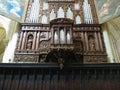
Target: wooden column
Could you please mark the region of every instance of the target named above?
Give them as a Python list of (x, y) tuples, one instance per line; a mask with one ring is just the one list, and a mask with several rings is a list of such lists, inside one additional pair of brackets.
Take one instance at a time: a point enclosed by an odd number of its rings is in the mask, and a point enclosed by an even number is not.
[(72, 28), (71, 26), (70, 28), (70, 43), (73, 43), (73, 41), (72, 38), (73, 40)]
[(99, 41), (100, 45), (101, 51), (103, 51), (103, 44), (101, 38), (102, 38), (100, 32), (98, 32)]
[(99, 46), (98, 42), (99, 40), (98, 39), (97, 32), (95, 32), (95, 42), (96, 50), (100, 51), (99, 50)]
[(81, 34), (82, 38), (82, 44), (85, 51), (85, 39), (83, 31)]
[(36, 49), (35, 48), (36, 40), (37, 32), (34, 32), (34, 37), (33, 39), (32, 50)]
[(18, 50), (21, 50), (21, 48), (23, 37), (23, 32), (21, 32), (19, 42), (18, 46)]
[(25, 49), (25, 45), (27, 32), (25, 30), (22, 42), (22, 45), (21, 50)]
[[(52, 37), (51, 42), (51, 44), (54, 44), (54, 37), (53, 26), (51, 29), (52, 36), (50, 37)], [(54, 29), (54, 31), (55, 31), (55, 30)]]
[(36, 46), (36, 50), (40, 49), (39, 48), (39, 44), (40, 36), (40, 32), (38, 32), (37, 35)]
[(87, 32), (85, 32), (85, 36), (86, 48), (87, 52), (89, 50), (88, 39)]

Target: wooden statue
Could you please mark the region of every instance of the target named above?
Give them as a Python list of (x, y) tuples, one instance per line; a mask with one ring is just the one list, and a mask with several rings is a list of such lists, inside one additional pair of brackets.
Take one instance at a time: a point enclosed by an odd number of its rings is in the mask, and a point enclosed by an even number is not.
[(28, 38), (26, 46), (27, 51), (28, 50), (32, 49), (33, 40), (33, 36), (31, 35), (29, 35)]

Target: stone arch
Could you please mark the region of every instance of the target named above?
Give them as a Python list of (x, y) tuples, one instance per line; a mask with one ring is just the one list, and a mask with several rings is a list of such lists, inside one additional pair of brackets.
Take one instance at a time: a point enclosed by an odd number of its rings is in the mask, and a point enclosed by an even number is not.
[(117, 21), (113, 21), (107, 22), (106, 26), (107, 24), (109, 38), (110, 42), (110, 44), (112, 51), (113, 57), (113, 61), (119, 63), (120, 61), (120, 53), (119, 49), (120, 51), (119, 45), (120, 41), (119, 37), (120, 38), (119, 24), (120, 23), (117, 23), (119, 19), (115, 20)]
[(6, 31), (2, 24), (0, 22), (0, 43), (6, 36)]
[(5, 39), (6, 35), (6, 31), (2, 24), (0, 22), (0, 59), (2, 59), (5, 48), (5, 45), (3, 41)]

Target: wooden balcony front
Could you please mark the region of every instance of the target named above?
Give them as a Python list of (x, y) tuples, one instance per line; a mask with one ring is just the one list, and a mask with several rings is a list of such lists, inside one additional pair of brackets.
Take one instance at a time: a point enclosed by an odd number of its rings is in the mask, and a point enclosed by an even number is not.
[(44, 64), (36, 63), (10, 63), (8, 64), (0, 64), (0, 90), (119, 90), (120, 88), (120, 64), (113, 63), (95, 64), (66, 64), (62, 70), (61, 71), (58, 65), (58, 64), (53, 63), (49, 64), (42, 63)]

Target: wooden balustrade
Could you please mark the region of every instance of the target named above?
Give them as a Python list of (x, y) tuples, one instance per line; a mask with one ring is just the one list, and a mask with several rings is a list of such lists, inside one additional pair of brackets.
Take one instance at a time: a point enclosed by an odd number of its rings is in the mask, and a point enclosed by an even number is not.
[(17, 63), (18, 64), (12, 63), (8, 63), (10, 64), (0, 64), (0, 90), (119, 90), (120, 88), (120, 64), (109, 64), (111, 63), (103, 64), (67, 64), (61, 71), (60, 69), (58, 65), (59, 64), (53, 64), (55, 63), (49, 64), (30, 63), (25, 64)]

